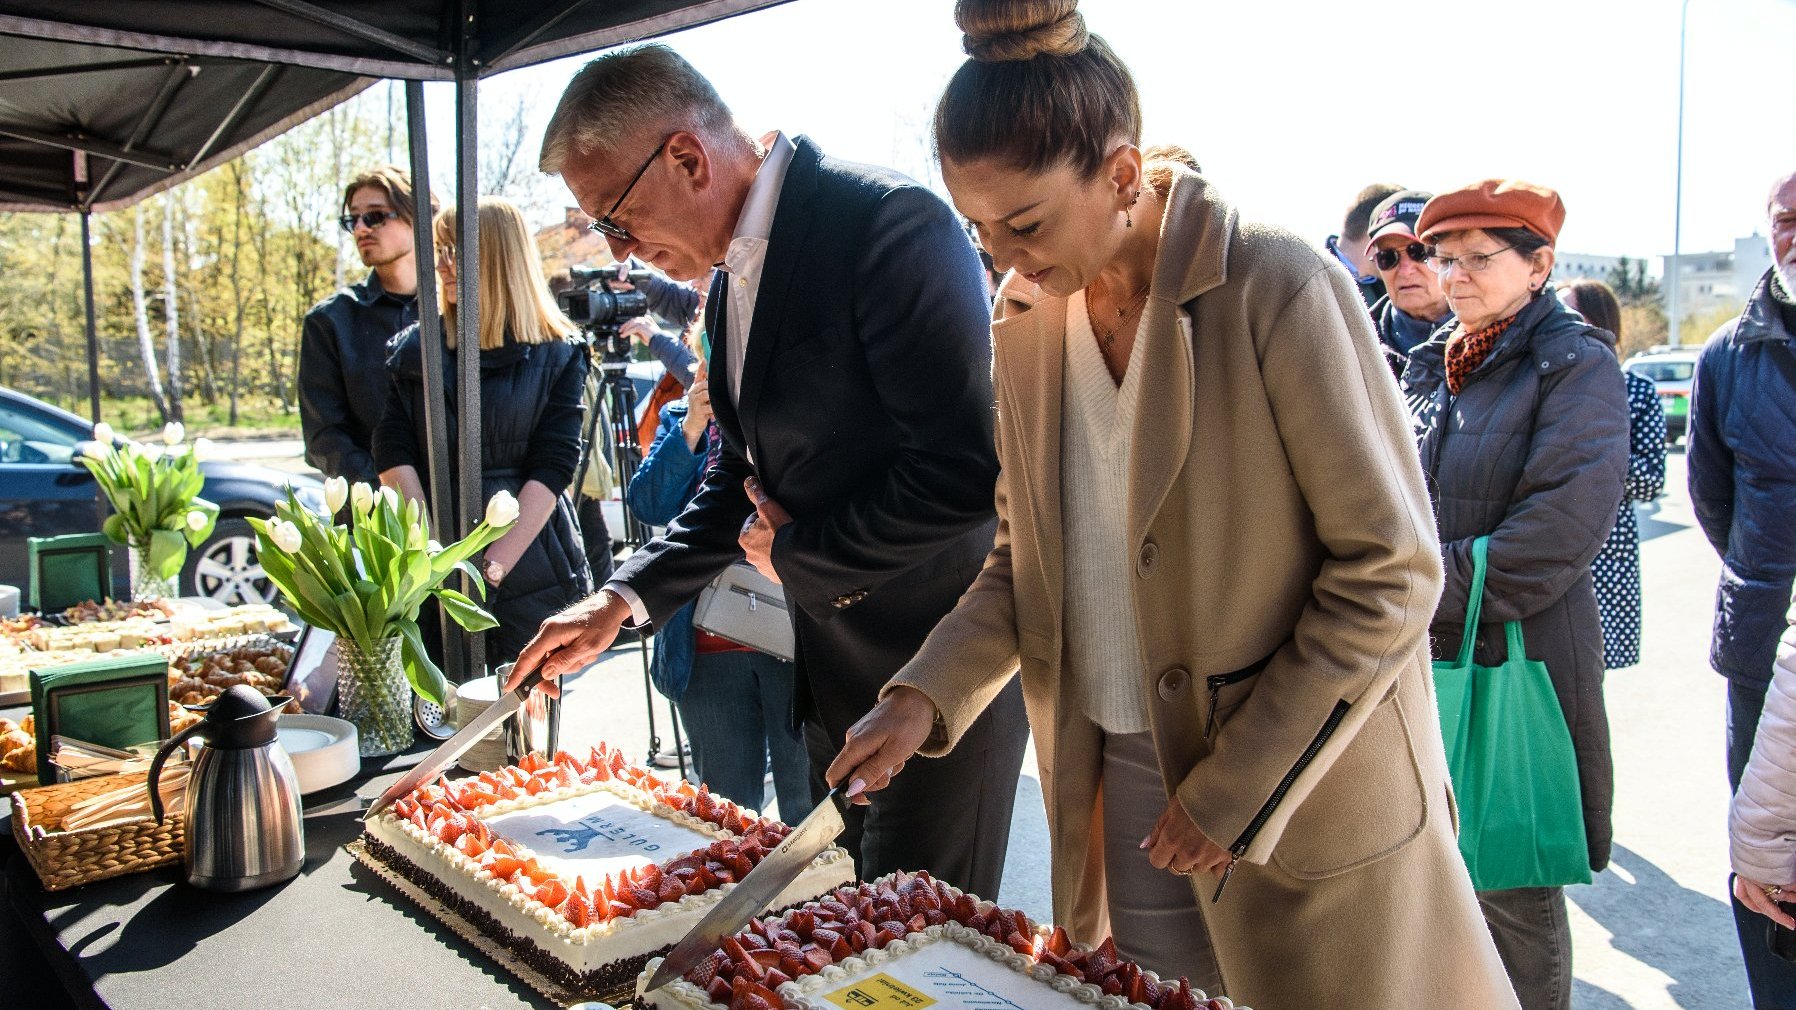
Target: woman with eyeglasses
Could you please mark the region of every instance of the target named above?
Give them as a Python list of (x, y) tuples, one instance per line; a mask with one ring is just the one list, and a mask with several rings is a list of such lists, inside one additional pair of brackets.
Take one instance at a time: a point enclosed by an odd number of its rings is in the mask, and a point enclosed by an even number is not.
[[(488, 660), (495, 665), (513, 660), (544, 619), (591, 593), (590, 573), (568, 489), (580, 458), (584, 387), (589, 364), (585, 344), (550, 294), (528, 226), (515, 205), (496, 197), (481, 197), (478, 210), (481, 445), (480, 501), (505, 489), (518, 499), (521, 514), (512, 529), (487, 548), (477, 563), (488, 585), (487, 607), (500, 622), (488, 637)], [(396, 336), (388, 364), (392, 379), (386, 408), (374, 436), (374, 455), (382, 483), (413, 499), (424, 500), (428, 469), (421, 333), (416, 323)], [(449, 460), (458, 462), (456, 313), (457, 307), (456, 211), (452, 207), (438, 215), (433, 228), (445, 342), (443, 408), (449, 436)], [(451, 470), (452, 487), (461, 478)]]
[(1400, 377), (1410, 351), (1426, 342), (1436, 329), (1452, 321), (1453, 315), (1442, 290), (1440, 280), (1429, 264), (1428, 251), (1415, 232), (1415, 223), (1432, 194), (1408, 189), (1389, 196), (1374, 208), (1368, 221), (1368, 254), (1373, 267), (1387, 291), (1369, 310), (1394, 375)]
[[(1499, 665), (1505, 656), (1504, 622), (1521, 621), (1528, 658), (1545, 663), (1574, 744), (1590, 868), (1600, 872), (1610, 859), (1613, 776), (1603, 693), (1603, 636), (1590, 567), (1613, 527), (1629, 463), (1629, 412), (1623, 381), (1608, 341), (1559, 301), (1548, 285), (1565, 208), (1556, 191), (1525, 182), (1490, 179), (1435, 196), (1416, 222), (1457, 322), (1411, 353), (1403, 379), (1412, 403), (1424, 408), (1420, 453), (1436, 516), (1447, 579), (1430, 632), (1436, 659), (1451, 659), (1462, 640), (1477, 537), (1491, 537), (1475, 663)], [(1479, 892), (1486, 919), (1524, 1010), (1563, 1010), (1571, 1005), (1572, 951), (1563, 887), (1532, 887)]]

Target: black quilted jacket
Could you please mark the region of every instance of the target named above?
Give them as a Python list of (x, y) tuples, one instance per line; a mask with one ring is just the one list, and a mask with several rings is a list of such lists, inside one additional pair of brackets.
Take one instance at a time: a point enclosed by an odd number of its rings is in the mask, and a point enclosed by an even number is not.
[(1613, 352), (1591, 327), (1547, 292), (1527, 305), (1456, 398), (1446, 387), (1444, 364), (1446, 330), (1413, 351), (1403, 377), (1407, 399), (1422, 416), (1420, 452), (1443, 548), (1446, 582), (1431, 632), (1435, 658), (1452, 658), (1461, 642), (1472, 570), (1471, 547), (1477, 537), (1490, 534), (1489, 563), (1475, 659), (1481, 663), (1500, 663), (1505, 649), (1503, 621), (1521, 620), (1529, 658), (1546, 663), (1576, 748), (1592, 869), (1607, 865), (1612, 834), (1613, 767), (1602, 690), (1604, 667), (1602, 631), (1589, 567), (1615, 522), (1629, 460), (1629, 416), (1624, 381)]
[[(537, 479), (557, 495), (555, 510), (537, 537), (497, 588), (489, 590), (487, 606), (500, 623), (488, 636), (488, 659), (492, 665), (512, 661), (546, 618), (591, 592), (591, 579), (579, 528), (565, 492), (579, 460), (584, 382), (589, 364), (584, 343), (560, 341), (533, 345), (510, 343), (481, 353), (482, 500), (506, 489), (516, 496), (525, 482)], [(392, 375), (390, 396), (373, 440), (375, 462), (382, 471), (401, 465), (414, 465), (428, 488), (429, 462), (426, 446), (422, 357), (416, 324), (396, 336), (388, 367)], [(447, 420), (451, 460), (458, 459), (455, 354), (444, 354)]]

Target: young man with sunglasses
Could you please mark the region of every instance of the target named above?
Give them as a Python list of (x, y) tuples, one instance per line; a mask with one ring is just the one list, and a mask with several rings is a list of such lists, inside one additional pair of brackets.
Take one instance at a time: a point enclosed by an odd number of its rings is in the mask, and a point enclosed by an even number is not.
[(378, 476), (371, 453), (371, 433), (387, 400), (389, 377), (385, 366), (388, 340), (417, 319), (416, 298), (418, 279), (414, 248), (413, 192), (409, 173), (394, 165), (384, 165), (360, 173), (345, 187), (339, 226), (353, 236), (358, 254), (371, 271), (365, 281), (345, 287), (312, 308), (304, 318), (298, 375), (301, 420), (307, 461), (326, 475), (378, 485)]
[(1374, 208), (1368, 220), (1366, 255), (1387, 292), (1369, 307), (1373, 321), (1394, 373), (1400, 378), (1409, 352), (1429, 339), (1430, 334), (1453, 319), (1439, 276), (1429, 260), (1428, 247), (1415, 235), (1415, 225), (1432, 194), (1407, 189), (1390, 195)]

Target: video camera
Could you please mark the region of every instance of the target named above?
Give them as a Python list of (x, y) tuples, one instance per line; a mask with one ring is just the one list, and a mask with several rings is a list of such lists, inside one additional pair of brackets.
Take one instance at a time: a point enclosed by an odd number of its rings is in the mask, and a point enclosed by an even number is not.
[[(572, 267), (569, 274), (575, 286), (557, 295), (561, 310), (591, 337), (601, 353), (601, 368), (620, 371), (630, 359), (629, 340), (621, 335), (620, 328), (627, 320), (648, 314), (648, 299), (642, 288), (652, 278), (648, 270), (628, 271), (624, 264), (604, 267)], [(615, 285), (628, 281), (633, 290), (617, 290)]]

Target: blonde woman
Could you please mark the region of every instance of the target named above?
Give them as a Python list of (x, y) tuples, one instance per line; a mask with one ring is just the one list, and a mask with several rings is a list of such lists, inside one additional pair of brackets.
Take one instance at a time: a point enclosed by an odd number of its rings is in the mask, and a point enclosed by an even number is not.
[[(488, 605), (501, 624), (489, 636), (489, 660), (495, 664), (513, 660), (544, 619), (591, 592), (589, 568), (567, 490), (579, 460), (583, 393), (589, 358), (574, 326), (557, 308), (545, 282), (528, 227), (517, 207), (500, 198), (482, 197), (478, 210), (482, 464), (480, 497), (484, 501), (501, 489), (515, 494), (520, 504), (520, 521), (476, 561), (489, 585)], [(388, 364), (393, 379), (386, 407), (374, 437), (374, 454), (382, 482), (410, 498), (422, 499), (428, 475), (420, 330), (416, 324), (396, 335)], [(443, 409), (448, 420), (451, 461), (460, 460), (456, 448), (456, 212), (451, 208), (435, 218), (434, 233), (446, 344)], [(451, 483), (459, 488), (460, 474), (451, 472)]]

